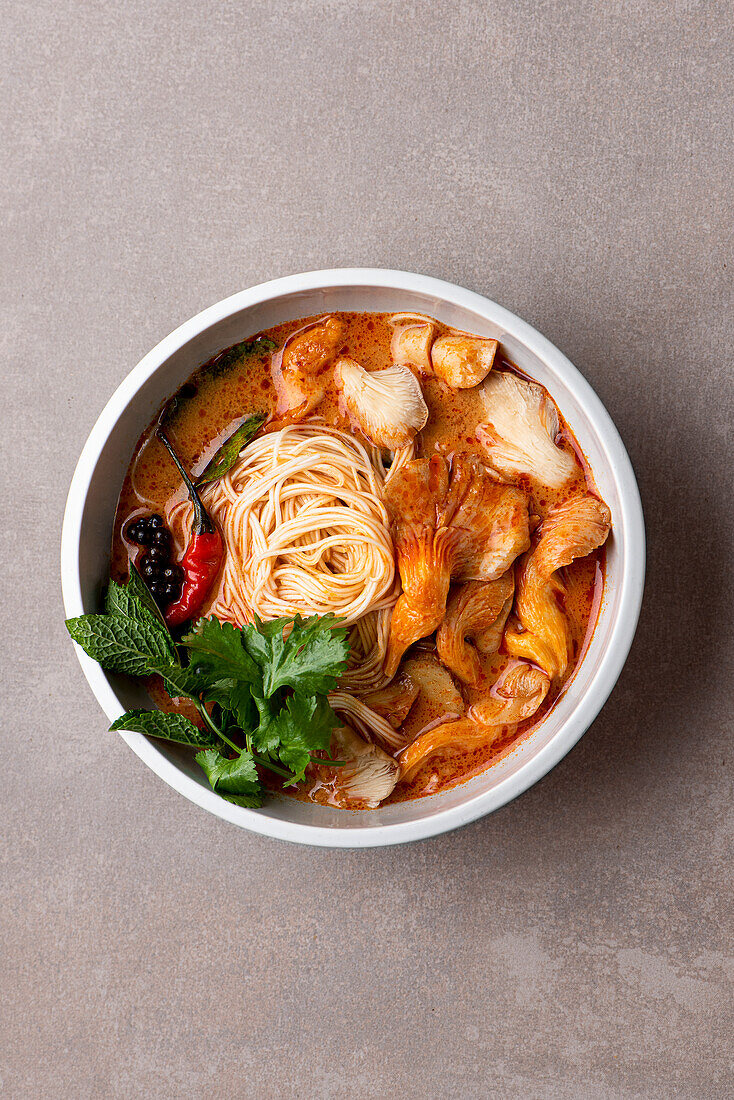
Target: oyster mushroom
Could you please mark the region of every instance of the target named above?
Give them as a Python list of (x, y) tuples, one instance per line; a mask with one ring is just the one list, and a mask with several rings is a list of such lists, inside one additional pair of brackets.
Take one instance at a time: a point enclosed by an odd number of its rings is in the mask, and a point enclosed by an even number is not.
[(434, 373), (451, 387), (457, 389), (471, 388), (481, 382), (491, 371), (498, 346), (497, 340), (459, 335), (447, 335), (436, 340), (431, 349), (431, 360)]
[(431, 348), (436, 330), (432, 323), (420, 322), (421, 323), (396, 326), (393, 333), (391, 344), (392, 359), (395, 364), (413, 366), (423, 373), (432, 373), (431, 356)]
[(492, 466), (504, 476), (512, 478), (522, 473), (551, 488), (560, 489), (577, 471), (576, 458), (554, 444), (560, 428), (557, 409), (542, 387), (524, 380), (509, 372), (495, 372), (486, 379), (481, 390), (486, 423), (478, 428), (477, 435), (486, 450)]
[(421, 689), (406, 672), (401, 672), (391, 683), (386, 686), (368, 693), (362, 696), (362, 701), (375, 712), (385, 719), (396, 729), (403, 723), (411, 709)]
[(376, 745), (363, 740), (348, 725), (332, 731), (331, 752), (347, 763), (335, 769), (334, 791), (339, 799), (348, 804), (355, 803), (369, 807), (375, 807), (391, 794), (397, 782), (400, 770), (397, 761)]
[(386, 676), (394, 675), (404, 651), (415, 641), (434, 632), (444, 617), (451, 578), (485, 580), (494, 580), (506, 571), (516, 556), (529, 547), (527, 498), (518, 488), (496, 482), (474, 455), (456, 455), (450, 467), (442, 455), (407, 462), (383, 489), (388, 510), (403, 590), (393, 610), (385, 666)]
[(394, 451), (409, 444), (417, 432), (425, 426), (429, 414), (419, 383), (413, 373), (405, 366), (399, 365), (370, 373), (349, 357), (341, 357), (334, 367), (334, 378), (349, 415), (356, 421), (362, 434), (374, 444)]
[(279, 367), (274, 374), (274, 380), (279, 396), (279, 412), (282, 423), (298, 422), (313, 411), (323, 398), (325, 391), (328, 371), (336, 358), (344, 339), (345, 327), (341, 318), (329, 316), (290, 337), (284, 346)]
[(573, 498), (551, 509), (541, 527), (537, 545), (524, 559), (519, 575), (515, 611), (517, 625), (513, 623), (505, 632), (505, 645), (510, 654), (528, 659), (544, 670), (551, 679), (562, 677), (568, 665), (569, 632), (567, 620), (556, 597), (564, 588), (556, 574), (558, 570), (602, 545), (608, 536), (611, 525), (611, 514), (606, 504), (590, 494)]
[(357, 698), (350, 693), (340, 690), (330, 692), (329, 701), (332, 708), (350, 722), (354, 729), (370, 741), (377, 740), (391, 750), (402, 748), (406, 740), (396, 732), (397, 727), (365, 700)]
[(401, 727), (403, 738), (401, 749), (428, 728), (462, 717), (466, 711), (466, 704), (451, 673), (441, 662), (434, 651), (417, 648), (401, 661), (401, 673), (407, 674), (419, 689), (418, 697)]
[(464, 718), (443, 724), (422, 734), (400, 754), (401, 781), (409, 781), (430, 757), (441, 751), (451, 750), (465, 751), (488, 746), (501, 737), (504, 727), (514, 726), (535, 714), (545, 698), (550, 686), (550, 680), (544, 672), (520, 660), (506, 667), (488, 695), (477, 704), (471, 707)]
[(313, 377), (325, 371), (333, 363), (344, 340), (345, 326), (340, 317), (328, 316), (289, 338), (284, 347), (282, 358), (282, 371), (286, 374), (302, 377)]
[(496, 652), (500, 645), (505, 624), (512, 606), (514, 590), (514, 574), (511, 568), (497, 580), (486, 582), (469, 582), (456, 588), (450, 596), (445, 617), (437, 634), (437, 649), (442, 662), (457, 676), (466, 683), (476, 686), (481, 676), (480, 652), (486, 657)]

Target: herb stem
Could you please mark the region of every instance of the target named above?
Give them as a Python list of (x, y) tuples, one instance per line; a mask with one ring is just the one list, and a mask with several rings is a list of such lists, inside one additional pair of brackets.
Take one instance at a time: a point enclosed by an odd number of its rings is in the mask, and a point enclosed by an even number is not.
[(255, 762), (267, 768), (282, 777), (292, 780), (294, 774), (290, 772), (272, 763), (272, 762), (256, 753), (251, 753)]
[[(217, 725), (211, 717), (202, 701), (192, 697), (194, 702), (202, 717), (212, 732), (236, 752), (240, 756), (244, 750), (228, 738)], [(267, 768), (282, 777), (288, 779), (292, 779), (292, 773), (282, 768), (256, 753), (252, 752), (250, 735), (246, 735), (247, 749), (251, 754), (255, 762)]]
[(219, 731), (218, 736), (239, 755), (242, 755), (243, 749), (230, 740), (226, 735)]
[(202, 701), (194, 696), (191, 697), (203, 719), (212, 732), (240, 755), (242, 750), (224, 734), (211, 717)]

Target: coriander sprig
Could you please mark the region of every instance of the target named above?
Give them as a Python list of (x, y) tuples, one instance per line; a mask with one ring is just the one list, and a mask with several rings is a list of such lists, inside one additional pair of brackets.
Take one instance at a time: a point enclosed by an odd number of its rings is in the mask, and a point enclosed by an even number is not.
[[(132, 563), (129, 584), (110, 583), (103, 614), (82, 616), (67, 620), (68, 632), (87, 654), (108, 670), (139, 676), (160, 675), (169, 695), (191, 699), (200, 717), (201, 725), (178, 713), (155, 710), (132, 710), (113, 722), (112, 730), (124, 729), (198, 748), (196, 759), (216, 792), (233, 803), (251, 807), (262, 805), (264, 791), (257, 767), (266, 767), (290, 785), (302, 780), (314, 754), (329, 751), (332, 730), (340, 724), (326, 697), (346, 667), (348, 650), (347, 631), (331, 616), (256, 621), (241, 628), (214, 618), (201, 619), (177, 645), (142, 579)], [(338, 766), (343, 762), (318, 756), (318, 764)]]

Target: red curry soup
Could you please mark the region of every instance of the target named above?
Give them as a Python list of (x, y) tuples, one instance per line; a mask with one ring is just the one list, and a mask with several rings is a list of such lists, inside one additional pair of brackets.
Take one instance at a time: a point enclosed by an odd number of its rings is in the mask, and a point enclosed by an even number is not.
[(126, 716), (128, 727), (191, 744), (215, 791), (250, 806), (276, 791), (351, 810), (433, 794), (477, 775), (541, 721), (573, 675), (593, 630), (604, 583), (604, 546), (612, 521), (571, 429), (545, 389), (506, 360), (497, 341), (457, 331), (421, 314), (337, 313), (286, 322), (221, 352), (196, 371), (140, 437), (124, 481), (115, 518), (111, 565), (113, 612), (118, 614), (131, 573), (152, 625), (171, 640), (158, 642), (180, 673), (160, 673), (153, 657), (145, 667), (147, 689), (158, 710), (180, 718)]

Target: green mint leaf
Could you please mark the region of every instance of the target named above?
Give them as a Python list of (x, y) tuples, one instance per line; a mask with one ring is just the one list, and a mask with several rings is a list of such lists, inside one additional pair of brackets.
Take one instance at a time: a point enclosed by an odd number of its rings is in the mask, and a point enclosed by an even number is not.
[(148, 608), (133, 595), (128, 586), (123, 586), (111, 581), (107, 590), (105, 600), (105, 607), (107, 614), (125, 618), (131, 618), (139, 622), (150, 624), (156, 627), (160, 626), (158, 620)]
[(171, 638), (170, 632), (162, 612), (149, 590), (145, 581), (138, 570), (134, 562), (129, 560), (129, 579), (126, 587), (130, 596), (146, 608), (157, 621), (165, 633)]
[(261, 355), (275, 350), (279, 345), (268, 337), (260, 337), (238, 343), (220, 354), (215, 361), (209, 364), (204, 368), (211, 377), (218, 377), (233, 367), (240, 361), (255, 355)]
[(65, 621), (71, 638), (91, 657), (108, 670), (136, 676), (144, 676), (157, 671), (162, 666), (168, 666), (175, 658), (175, 652), (169, 639), (156, 627), (149, 623), (111, 615), (85, 615)]
[(247, 418), (236, 430), (220, 447), (197, 480), (197, 485), (200, 486), (218, 479), (228, 472), (237, 460), (243, 447), (247, 445), (262, 425), (266, 418), (264, 414), (259, 414)]
[(196, 754), (196, 760), (204, 771), (213, 789), (221, 793), (250, 796), (259, 794), (261, 790), (260, 781), (252, 755), (245, 751), (233, 760), (228, 759), (213, 748)]
[(155, 671), (162, 677), (165, 689), (171, 697), (186, 696), (194, 699), (198, 699), (206, 686), (207, 682), (204, 678), (197, 674), (191, 666), (185, 667), (170, 664), (166, 666), (159, 666)]
[(336, 686), (337, 680), (345, 669), (349, 648), (346, 629), (335, 626), (337, 619), (332, 615), (303, 618), (296, 616), (288, 639), (284, 638), (283, 628), (290, 620), (279, 619), (267, 624), (258, 621), (242, 628), (246, 649), (261, 668), (265, 696), (270, 698), (279, 688), (288, 687), (305, 694), (326, 694)]
[(284, 707), (271, 723), (269, 730), (270, 736), (278, 736), (277, 754), (280, 762), (294, 773), (291, 783), (297, 782), (304, 778), (305, 770), (311, 759), (311, 752), (318, 750), (329, 750), (332, 730), (341, 724), (325, 697), (294, 695), (287, 699)]
[(161, 612), (132, 560), (129, 563), (130, 576), (127, 584), (123, 586), (111, 580), (106, 593), (105, 604), (107, 615), (120, 619), (131, 619), (142, 626), (160, 634), (162, 648), (173, 663), (178, 660), (175, 644)]
[(121, 730), (132, 731), (194, 747), (206, 747), (216, 744), (213, 735), (205, 729), (199, 729), (187, 718), (180, 714), (157, 711), (132, 710), (123, 715), (114, 722), (110, 728), (111, 731)]
[(176, 655), (175, 645), (162, 613), (149, 591), (146, 584), (132, 560), (129, 560), (129, 579), (127, 584), (123, 586), (111, 581), (107, 590), (105, 602), (107, 614), (125, 618), (131, 618), (139, 622), (150, 625), (160, 630), (169, 641), (172, 654)]

